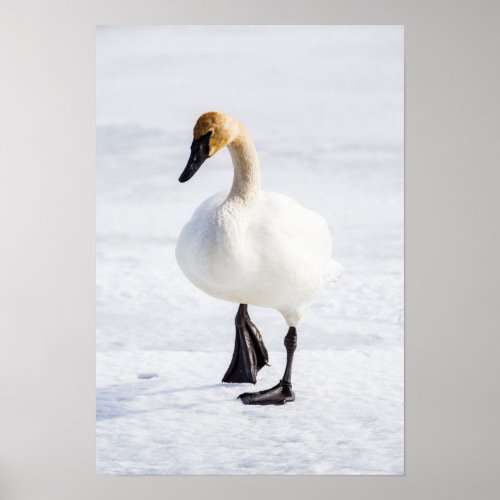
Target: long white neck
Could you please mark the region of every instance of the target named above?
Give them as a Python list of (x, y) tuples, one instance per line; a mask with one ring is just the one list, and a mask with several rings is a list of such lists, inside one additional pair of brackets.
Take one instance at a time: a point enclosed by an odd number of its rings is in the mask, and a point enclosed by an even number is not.
[(257, 152), (253, 142), (250, 136), (244, 127), (240, 125), (240, 132), (236, 139), (231, 142), (228, 146), (233, 163), (234, 171), (233, 183), (227, 201), (239, 198), (244, 204), (251, 204), (255, 199), (257, 194), (261, 188), (261, 179), (260, 164)]

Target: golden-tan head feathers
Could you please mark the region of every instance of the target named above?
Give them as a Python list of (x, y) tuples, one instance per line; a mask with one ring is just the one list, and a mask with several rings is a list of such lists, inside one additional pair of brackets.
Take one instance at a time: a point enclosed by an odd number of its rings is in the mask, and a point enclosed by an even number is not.
[(222, 113), (216, 112), (207, 112), (199, 117), (195, 125), (193, 132), (194, 139), (196, 140), (210, 132), (211, 134), (209, 141), (209, 156), (212, 156), (221, 149), (231, 143), (239, 134), (239, 123), (234, 119)]

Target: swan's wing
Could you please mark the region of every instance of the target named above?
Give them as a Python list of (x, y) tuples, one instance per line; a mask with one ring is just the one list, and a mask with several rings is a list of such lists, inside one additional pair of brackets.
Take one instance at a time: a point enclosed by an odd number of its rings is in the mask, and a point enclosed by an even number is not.
[(262, 229), (270, 237), (274, 236), (278, 239), (291, 244), (305, 245), (306, 247), (318, 245), (330, 249), (331, 245), (331, 237), (326, 220), (319, 214), (302, 206), (295, 200), (285, 195), (278, 193), (263, 192), (261, 197), (260, 208), (258, 216), (258, 222)]
[[(334, 270), (330, 264), (331, 256), (331, 237), (326, 220), (322, 216), (311, 210), (307, 209), (291, 198), (281, 194), (263, 192), (259, 206), (258, 215), (256, 219), (256, 231), (255, 240), (260, 242), (261, 252), (266, 254), (266, 259), (273, 259), (274, 254), (277, 259), (281, 259), (280, 263), (287, 272), (296, 272), (300, 268), (305, 273), (312, 273), (323, 281)], [(339, 273), (335, 271), (334, 276)]]

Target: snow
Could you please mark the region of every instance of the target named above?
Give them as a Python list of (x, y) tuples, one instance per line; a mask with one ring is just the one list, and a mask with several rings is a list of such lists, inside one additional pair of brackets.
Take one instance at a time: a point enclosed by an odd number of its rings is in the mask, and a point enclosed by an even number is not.
[[(402, 382), (399, 372), (402, 368), (402, 359), (397, 348), (375, 348), (368, 354), (355, 350), (303, 350), (298, 352), (294, 368), (296, 400), (293, 404), (277, 407), (245, 406), (235, 399), (249, 385), (218, 383), (228, 362), (228, 353), (169, 351), (118, 352), (98, 353), (97, 426), (98, 460), (97, 471), (103, 473), (130, 474), (237, 474), (391, 474), (402, 472), (401, 426), (399, 422), (403, 403), (398, 400), (402, 390)], [(281, 352), (270, 352), (273, 365), (262, 372), (256, 389), (267, 388), (279, 381), (286, 356)], [(137, 381), (134, 371), (144, 366), (153, 367), (160, 373), (157, 379)], [(388, 375), (385, 366), (395, 361), (396, 365)], [(375, 414), (374, 407), (383, 410)]]
[[(400, 474), (404, 472), (403, 195), (403, 29), (397, 26), (161, 27), (101, 27), (97, 33), (97, 413), (96, 436), (98, 474)], [(194, 288), (180, 272), (174, 257), (175, 239), (197, 205), (215, 192), (229, 188), (232, 172), (227, 150), (206, 162), (189, 184), (176, 182), (188, 158), (194, 121), (203, 111), (221, 110), (239, 118), (252, 133), (261, 158), (264, 189), (286, 193), (326, 217), (333, 235), (335, 257), (347, 271), (339, 283), (325, 289), (305, 314), (300, 326), (293, 381), (297, 400), (282, 407), (246, 407), (235, 397), (250, 386), (220, 384), (233, 352), (235, 305), (211, 298)], [(280, 379), (284, 368), (283, 338), (287, 329), (281, 316), (274, 310), (249, 307), (252, 320), (259, 328), (270, 353), (270, 366), (261, 370), (255, 390), (271, 387)]]

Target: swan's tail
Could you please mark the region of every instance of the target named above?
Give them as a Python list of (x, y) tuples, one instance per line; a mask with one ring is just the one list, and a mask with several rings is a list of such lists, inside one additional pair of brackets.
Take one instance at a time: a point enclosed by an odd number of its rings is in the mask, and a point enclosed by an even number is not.
[(331, 258), (327, 266), (325, 277), (325, 282), (333, 282), (338, 281), (344, 273), (344, 269), (341, 264), (340, 264), (335, 260)]

